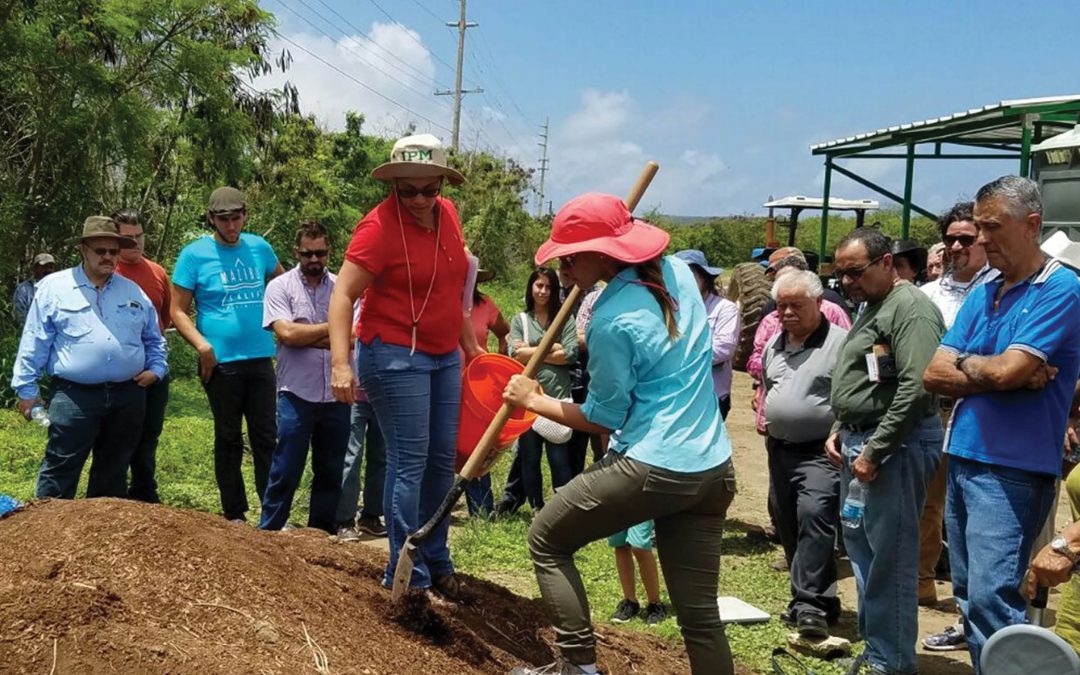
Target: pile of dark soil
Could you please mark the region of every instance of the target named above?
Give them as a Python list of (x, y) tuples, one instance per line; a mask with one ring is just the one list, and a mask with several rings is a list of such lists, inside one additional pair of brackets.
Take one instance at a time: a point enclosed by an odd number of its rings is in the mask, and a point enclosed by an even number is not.
[[(121, 500), (42, 501), (0, 520), (0, 671), (7, 673), (355, 673), (364, 675), (502, 673), (523, 662), (542, 664), (554, 660), (553, 638), (542, 604), (480, 580), (473, 581), (481, 597), (469, 606), (430, 605), (421, 597), (395, 609), (379, 582), (387, 554), (367, 546), (338, 544), (312, 529), (268, 534), (203, 513)], [(684, 650), (647, 635), (604, 628), (598, 632), (600, 666), (610, 673), (679, 673), (688, 671)]]

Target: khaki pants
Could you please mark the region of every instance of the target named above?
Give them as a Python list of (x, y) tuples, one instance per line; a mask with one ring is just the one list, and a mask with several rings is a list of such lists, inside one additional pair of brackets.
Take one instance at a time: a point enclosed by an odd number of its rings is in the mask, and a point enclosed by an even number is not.
[(717, 605), (721, 539), (725, 515), (735, 493), (735, 479), (731, 461), (704, 472), (680, 473), (654, 467), (610, 451), (606, 456), (561, 488), (539, 513), (529, 531), (529, 545), (542, 597), (553, 610), (557, 645), (565, 659), (578, 665), (596, 662), (595, 643), (585, 589), (573, 559), (574, 553), (589, 543), (651, 518), (655, 521), (656, 545), (667, 588), (687, 648), (692, 674), (726, 675), (734, 672), (730, 650)]
[[(935, 571), (942, 551), (943, 525), (948, 469), (948, 457), (943, 446), (941, 462), (927, 487), (926, 498), (920, 520), (920, 528), (919, 532), (920, 546), (918, 577), (918, 602), (923, 605), (936, 603)], [(948, 429), (951, 413), (951, 409), (939, 411), (943, 429)]]

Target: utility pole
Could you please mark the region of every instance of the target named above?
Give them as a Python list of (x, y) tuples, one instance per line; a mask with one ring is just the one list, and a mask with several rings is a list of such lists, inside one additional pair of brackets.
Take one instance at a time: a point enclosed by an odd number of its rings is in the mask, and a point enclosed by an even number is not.
[(460, 0), (460, 19), (456, 22), (446, 22), (447, 27), (458, 27), (458, 45), (455, 90), (436, 91), (434, 95), (454, 95), (454, 110), (452, 140), (452, 146), (457, 152), (459, 137), (462, 95), (470, 93), (482, 93), (483, 89), (462, 90), (462, 78), (465, 34), (466, 28), (477, 27), (479, 23), (466, 21), (466, 0)]
[(547, 148), (548, 138), (549, 118), (545, 117), (545, 125), (542, 126), (544, 132), (540, 135), (543, 140), (537, 144), (542, 147), (542, 156), (539, 160), (540, 181), (539, 184), (539, 196), (537, 206), (537, 220), (542, 217), (544, 197), (544, 189), (545, 177), (548, 167)]

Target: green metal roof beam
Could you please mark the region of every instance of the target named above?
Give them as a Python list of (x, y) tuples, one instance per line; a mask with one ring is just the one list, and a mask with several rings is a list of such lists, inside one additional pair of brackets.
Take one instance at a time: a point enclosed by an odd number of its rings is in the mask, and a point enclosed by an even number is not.
[(917, 129), (899, 130), (891, 133), (888, 138), (866, 143), (862, 147), (841, 146), (813, 150), (811, 154), (828, 154), (838, 157), (881, 148), (905, 145), (912, 142), (916, 143), (937, 142), (952, 142), (951, 137), (979, 131), (989, 131), (1017, 126), (1017, 120), (996, 117), (964, 124), (958, 124), (951, 127), (923, 129), (921, 134)]
[[(950, 154), (916, 153), (914, 159), (945, 159), (968, 160), (997, 159), (1002, 159), (1017, 160), (1021, 158), (1021, 154), (978, 154), (974, 153), (966, 154)], [(896, 153), (889, 154), (885, 153), (872, 153), (846, 157), (844, 158), (853, 160), (860, 159), (906, 159), (908, 155), (904, 154)]]
[[(899, 204), (903, 204), (903, 197), (884, 188), (872, 182), (837, 164), (832, 164), (832, 169), (850, 179), (882, 195)], [(910, 208), (918, 213), (932, 219), (937, 219), (938, 215), (913, 203)]]

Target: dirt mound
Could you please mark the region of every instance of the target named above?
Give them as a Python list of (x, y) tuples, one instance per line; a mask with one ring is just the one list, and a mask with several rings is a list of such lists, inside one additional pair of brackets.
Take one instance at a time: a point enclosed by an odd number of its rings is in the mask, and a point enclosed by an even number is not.
[[(369, 675), (397, 673), (504, 673), (521, 662), (540, 664), (554, 660), (553, 639), (542, 604), (476, 579), (480, 600), (466, 607), (430, 605), (421, 597), (395, 609), (379, 582), (386, 553), (365, 546), (336, 544), (312, 529), (269, 534), (203, 513), (113, 499), (39, 502), (0, 521), (0, 538), (5, 554), (0, 562), (0, 671), (26, 673), (119, 672), (128, 673), (353, 673)], [(603, 628), (598, 634), (600, 665), (611, 673), (675, 673), (688, 671), (683, 650), (643, 634)]]

